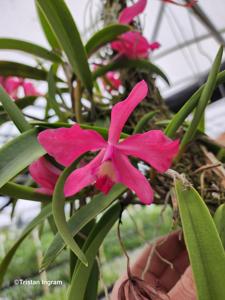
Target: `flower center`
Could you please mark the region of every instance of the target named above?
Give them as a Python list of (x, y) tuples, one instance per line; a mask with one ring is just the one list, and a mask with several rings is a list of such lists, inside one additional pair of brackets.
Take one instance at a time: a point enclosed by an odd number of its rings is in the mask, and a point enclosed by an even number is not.
[(111, 160), (106, 160), (108, 161), (104, 161), (100, 167), (97, 173), (97, 179), (95, 184), (96, 188), (100, 190), (104, 193), (107, 194), (114, 184), (115, 184), (116, 180), (116, 176), (115, 171), (112, 164)]

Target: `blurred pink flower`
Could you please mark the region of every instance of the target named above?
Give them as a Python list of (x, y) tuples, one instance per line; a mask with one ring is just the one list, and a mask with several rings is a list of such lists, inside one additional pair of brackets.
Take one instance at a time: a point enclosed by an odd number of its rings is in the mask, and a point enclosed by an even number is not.
[[(119, 36), (117, 40), (113, 41), (111, 44), (112, 49), (116, 51), (121, 55), (125, 56), (132, 59), (139, 58), (147, 58), (150, 50), (152, 51), (159, 48), (160, 44), (156, 42), (150, 43), (148, 41), (140, 32), (132, 31), (123, 34)], [(118, 19), (119, 23), (124, 24), (128, 24), (133, 21), (134, 18), (144, 11), (147, 4), (147, 0), (139, 0), (133, 5), (122, 10), (120, 14)]]
[(38, 92), (34, 85), (32, 83), (21, 78), (9, 76), (10, 77), (4, 77), (0, 76), (0, 84), (5, 90), (9, 95), (9, 96), (15, 100), (17, 100), (19, 95), (18, 96), (20, 86), (23, 90), (24, 94), (24, 96), (42, 96), (42, 94)]
[(42, 96), (41, 92), (40, 94), (39, 92), (33, 84), (34, 83), (28, 82), (26, 82), (26, 81), (22, 83), (22, 88), (23, 86), (25, 96)]
[(43, 157), (41, 157), (36, 161), (32, 163), (29, 167), (29, 171), (31, 176), (36, 183), (41, 187), (37, 189), (39, 192), (50, 195), (53, 194), (54, 188), (58, 178), (61, 172), (59, 169), (54, 166)]
[(103, 84), (106, 89), (110, 92), (113, 90), (118, 90), (121, 85), (122, 85), (122, 83), (117, 72), (111, 71), (109, 71), (105, 76), (107, 80), (103, 80)]
[(4, 77), (0, 76), (0, 84), (10, 96), (11, 97), (16, 100), (18, 97), (18, 90), (21, 85), (22, 81), (22, 80), (16, 77)]
[(160, 44), (156, 42), (152, 43), (152, 44), (148, 42), (146, 38), (140, 33), (138, 32), (131, 31), (126, 33), (119, 36), (118, 40), (112, 42), (111, 45), (112, 49), (115, 50), (122, 55), (132, 59), (139, 58), (147, 58), (148, 56), (149, 50), (154, 50), (159, 48)]
[(135, 134), (120, 142), (120, 135), (125, 124), (130, 115), (139, 103), (146, 97), (148, 90), (147, 85), (145, 81), (140, 81), (133, 89), (127, 98), (123, 101), (118, 103), (112, 108), (111, 117), (111, 122), (109, 130), (109, 137), (107, 143), (100, 134), (92, 130), (83, 130), (76, 124), (70, 128), (48, 129), (40, 133), (38, 137), (39, 142), (51, 156), (55, 158), (57, 162), (65, 166), (69, 165), (80, 156), (89, 151), (100, 151), (93, 160), (83, 167), (77, 169), (67, 178), (64, 189), (65, 195), (70, 196), (75, 194), (85, 187), (91, 184), (95, 184), (96, 188), (100, 190), (104, 193), (108, 193), (112, 186), (117, 183), (122, 183), (130, 189), (134, 191), (141, 201), (146, 204), (150, 204), (153, 199), (153, 191), (148, 181), (141, 172), (130, 163), (128, 156), (132, 156), (137, 157), (146, 162), (158, 171), (163, 173), (169, 168), (178, 151), (179, 145), (179, 140), (173, 141), (166, 137), (162, 131), (158, 130), (149, 131), (143, 134)]

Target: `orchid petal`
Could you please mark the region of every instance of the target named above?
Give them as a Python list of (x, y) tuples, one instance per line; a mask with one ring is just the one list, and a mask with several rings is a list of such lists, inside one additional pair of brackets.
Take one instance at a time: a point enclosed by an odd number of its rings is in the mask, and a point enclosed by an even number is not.
[(43, 146), (48, 153), (56, 159), (56, 161), (65, 166), (69, 165), (81, 155), (89, 151), (97, 151), (107, 145), (105, 141), (100, 134), (93, 130), (87, 130), (81, 129), (79, 125), (75, 124), (70, 128), (48, 129), (42, 132), (38, 135), (38, 139), (39, 143)]
[(119, 20), (118, 18), (120, 24), (128, 24), (137, 16), (143, 12), (147, 4), (147, 0), (139, 0), (138, 2), (133, 5), (122, 10), (119, 16)]
[(168, 169), (172, 163), (173, 158), (177, 155), (179, 148), (179, 141), (177, 140), (173, 141), (166, 136), (162, 131), (158, 130), (152, 130), (142, 134), (137, 134), (129, 137), (123, 141), (117, 146), (120, 151), (125, 155), (129, 155), (140, 158), (140, 159), (145, 161), (153, 167), (158, 171), (162, 173)]
[(103, 159), (105, 150), (101, 150), (100, 152), (93, 160), (83, 167), (77, 169), (73, 172), (70, 174), (65, 183), (64, 190), (65, 196), (71, 196), (77, 193), (85, 187), (96, 182), (96, 175), (99, 167)]
[(25, 96), (42, 96), (42, 94), (38, 92), (34, 85), (32, 84), (34, 83), (29, 82), (25, 82), (21, 85), (23, 86)]
[(134, 31), (130, 31), (121, 35), (120, 36), (118, 40), (112, 42), (111, 45), (112, 49), (116, 51), (121, 55), (123, 55), (131, 59), (142, 58), (147, 58), (149, 50), (151, 50), (151, 45), (143, 35), (139, 32)]
[(32, 163), (29, 167), (29, 171), (31, 176), (36, 183), (40, 186), (39, 191), (48, 194), (52, 194), (56, 183), (61, 171), (57, 168), (54, 166), (43, 157)]
[(111, 117), (111, 122), (109, 130), (109, 142), (113, 144), (117, 143), (120, 137), (121, 132), (128, 118), (138, 104), (146, 97), (148, 90), (147, 83), (143, 80), (136, 84), (135, 86), (132, 90), (131, 92), (125, 100), (118, 103), (112, 108)]
[(129, 188), (129, 189), (133, 190), (143, 204), (148, 204), (152, 203), (153, 199), (153, 191), (148, 181), (143, 174), (132, 165), (129, 160), (125, 155), (121, 154), (119, 150), (115, 151), (112, 160), (115, 168), (117, 172), (117, 182), (123, 184)]

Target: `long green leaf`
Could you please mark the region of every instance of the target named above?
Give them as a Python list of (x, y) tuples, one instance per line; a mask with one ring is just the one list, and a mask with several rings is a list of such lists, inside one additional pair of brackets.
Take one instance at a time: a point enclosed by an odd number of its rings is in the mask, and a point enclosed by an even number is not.
[(8, 114), (10, 118), (21, 132), (26, 131), (32, 128), (32, 126), (27, 122), (22, 113), (18, 107), (14, 102), (4, 90), (0, 85), (0, 101), (2, 104), (5, 110)]
[(114, 61), (109, 64), (99, 68), (93, 73), (93, 78), (94, 80), (98, 78), (99, 77), (104, 76), (107, 72), (112, 71), (123, 69), (139, 68), (137, 69), (142, 70), (143, 70), (157, 75), (164, 79), (169, 85), (169, 82), (165, 74), (155, 65), (146, 60), (142, 59), (132, 59), (122, 58), (124, 59), (119, 59)]
[(35, 160), (45, 154), (45, 151), (38, 142), (36, 137), (37, 133), (37, 129), (32, 129), (27, 131), (11, 141), (3, 146), (0, 150), (0, 189), (4, 185)]
[(205, 86), (203, 90), (194, 114), (193, 120), (192, 120), (190, 125), (181, 141), (181, 151), (184, 147), (184, 146), (192, 140), (198, 128), (198, 126), (203, 116), (206, 107), (209, 101), (210, 100), (216, 85), (216, 78), (218, 74), (222, 58), (223, 52), (223, 46), (221, 46), (214, 61), (212, 68), (210, 72)]
[(47, 78), (47, 72), (41, 69), (40, 69), (23, 64), (9, 61), (0, 61), (0, 75), (3, 76), (18, 76), (18, 77), (34, 79), (39, 80), (46, 80)]
[(81, 250), (73, 238), (73, 236), (71, 233), (67, 224), (64, 209), (65, 202), (64, 191), (64, 185), (66, 180), (70, 173), (74, 170), (81, 158), (81, 157), (78, 159), (72, 164), (68, 167), (64, 169), (64, 170), (61, 174), (56, 184), (53, 195), (52, 208), (53, 215), (55, 222), (55, 223), (60, 234), (66, 244), (82, 262), (85, 266), (87, 266), (87, 262), (86, 258)]
[(62, 0), (37, 0), (37, 4), (45, 15), (59, 42), (62, 48), (65, 52), (71, 65), (74, 72), (79, 78), (85, 87), (91, 92), (93, 84), (92, 82), (92, 78), (87, 58), (87, 55), (80, 36), (75, 23), (64, 1)]
[(40, 24), (42, 28), (46, 38), (50, 46), (55, 50), (59, 51), (61, 48), (54, 33), (51, 28), (45, 16), (42, 12), (40, 8), (38, 6), (36, 2), (36, 8), (40, 23)]
[(57, 116), (58, 116), (60, 121), (65, 121), (66, 117), (65, 117), (63, 112), (60, 109), (59, 105), (56, 100), (55, 98), (56, 96), (56, 85), (54, 71), (54, 65), (50, 68), (48, 76), (48, 100), (51, 107), (55, 112)]
[(114, 40), (120, 35), (126, 32), (131, 30), (132, 29), (128, 26), (120, 24), (112, 24), (110, 25), (109, 25), (100, 30), (96, 33), (90, 38), (85, 46), (87, 54), (90, 55), (97, 50), (102, 46)]
[(37, 191), (37, 189), (30, 187), (18, 184), (11, 182), (9, 182), (0, 188), (0, 194), (12, 197), (18, 199), (30, 200), (35, 201), (47, 202), (51, 200), (51, 196), (46, 195)]
[(215, 223), (219, 234), (224, 248), (225, 250), (225, 204), (221, 204), (217, 209), (214, 216), (214, 221)]
[[(47, 217), (51, 215), (51, 204), (49, 204), (42, 209), (38, 216), (34, 218), (24, 230), (20, 237), (13, 245), (7, 253), (5, 257), (3, 259), (0, 265), (0, 286), (2, 285), (3, 281), (5, 275), (9, 265), (16, 251), (23, 241), (35, 227), (42, 223)], [(24, 257), (24, 260), (26, 260), (26, 257)]]
[[(16, 100), (15, 103), (19, 108), (21, 110), (26, 107), (33, 104), (37, 97), (31, 96), (22, 98)], [(4, 109), (3, 106), (0, 106), (0, 125), (8, 121), (9, 121), (9, 117), (7, 113)]]
[(197, 289), (198, 299), (201, 300), (220, 300), (224, 298), (225, 292), (225, 286), (224, 282), (225, 274), (225, 253), (215, 225), (207, 207), (201, 197), (193, 187), (188, 186), (179, 180), (176, 180), (175, 186), (176, 192), (184, 235), (194, 276)]
[[(68, 226), (72, 235), (75, 236), (80, 230), (100, 213), (106, 209), (109, 205), (119, 197), (126, 191), (126, 187), (119, 185), (115, 185), (107, 195), (100, 194), (94, 197), (88, 204), (84, 206), (80, 209), (72, 216), (68, 222)], [(48, 249), (44, 257), (42, 264), (43, 269), (47, 268), (55, 259), (61, 252), (65, 248), (65, 243), (60, 234), (57, 234)]]
[[(178, 128), (180, 127), (187, 117), (194, 109), (197, 105), (202, 92), (205, 86), (205, 84), (204, 84), (191, 96), (182, 107), (174, 116), (170, 122), (167, 126), (165, 130), (166, 135), (171, 138), (173, 138)], [(216, 80), (216, 86), (217, 86), (225, 82), (225, 71), (222, 71), (217, 75)]]
[(145, 127), (150, 120), (156, 115), (157, 111), (152, 111), (148, 113), (143, 116), (138, 122), (134, 129), (133, 134), (139, 133), (143, 131), (145, 128)]
[(71, 285), (69, 289), (68, 296), (68, 300), (73, 300), (76, 294), (76, 300), (83, 300), (85, 294), (86, 288), (92, 267), (96, 256), (98, 252), (99, 248), (107, 234), (118, 219), (120, 215), (121, 207), (119, 203), (118, 203), (112, 207), (104, 214), (100, 220), (93, 229), (86, 241), (82, 249), (85, 253), (88, 260), (88, 267), (84, 267), (83, 265), (78, 262), (78, 264), (75, 269), (73, 277), (71, 281)]
[(41, 58), (55, 62), (61, 63), (61, 59), (59, 56), (52, 52), (36, 44), (31, 43), (26, 41), (16, 39), (6, 38), (0, 38), (0, 49), (16, 50), (24, 52), (28, 54), (34, 55)]
[(90, 273), (89, 279), (87, 285), (86, 292), (84, 298), (86, 300), (92, 299), (93, 300), (97, 300), (98, 298), (98, 292), (99, 274), (99, 269), (98, 264), (96, 259), (95, 258), (92, 269)]

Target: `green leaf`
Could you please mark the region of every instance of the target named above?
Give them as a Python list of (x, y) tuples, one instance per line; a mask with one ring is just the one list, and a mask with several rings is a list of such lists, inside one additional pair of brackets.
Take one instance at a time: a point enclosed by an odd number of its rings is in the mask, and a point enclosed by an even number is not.
[(28, 130), (32, 128), (32, 126), (27, 122), (22, 113), (18, 107), (14, 102), (4, 90), (0, 85), (0, 101), (2, 104), (5, 110), (8, 114), (10, 118), (14, 123), (18, 129), (22, 132)]
[(131, 27), (125, 25), (117, 24), (112, 24), (100, 30), (96, 33), (90, 38), (85, 46), (87, 54), (90, 56), (91, 54), (97, 50), (102, 46), (114, 40), (120, 35), (126, 32), (131, 30)]
[(95, 258), (102, 243), (105, 237), (115, 223), (119, 218), (121, 210), (121, 205), (118, 203), (112, 207), (106, 212), (95, 226), (90, 234), (87, 239), (82, 249), (85, 253), (88, 260), (88, 267), (84, 267), (83, 265), (78, 262), (77, 266), (76, 266), (68, 293), (68, 300), (73, 300), (76, 294), (76, 300), (83, 300), (85, 293), (88, 281), (92, 268)]
[(170, 83), (169, 82), (165, 74), (155, 65), (146, 60), (142, 59), (132, 59), (122, 58), (114, 61), (109, 64), (102, 67), (99, 67), (93, 74), (93, 79), (95, 80), (99, 77), (104, 76), (107, 72), (112, 71), (123, 69), (129, 69), (134, 68), (155, 74), (159, 76), (165, 80), (168, 85)]
[(219, 234), (224, 248), (225, 250), (225, 204), (221, 204), (217, 209), (214, 216), (214, 221), (215, 223)]
[[(188, 116), (194, 109), (198, 103), (200, 97), (203, 90), (205, 86), (205, 84), (204, 84), (192, 95), (190, 99), (186, 101), (186, 102), (182, 107), (174, 116), (170, 122), (165, 130), (166, 135), (171, 138), (173, 138), (177, 130), (182, 124)], [(217, 76), (216, 81), (216, 86), (217, 86), (225, 82), (225, 71), (221, 71)]]
[(90, 300), (88, 299), (97, 300), (98, 298), (98, 291), (99, 273), (99, 269), (98, 264), (95, 258), (92, 269), (90, 273), (89, 279), (87, 285), (86, 292), (84, 298), (84, 300)]
[(38, 15), (41, 27), (42, 27), (43, 31), (48, 42), (51, 47), (56, 50), (60, 50), (61, 48), (54, 33), (51, 28), (45, 16), (42, 12), (40, 8), (38, 6), (36, 2), (36, 8)]
[(88, 265), (86, 258), (73, 238), (73, 236), (71, 233), (67, 224), (64, 209), (65, 202), (64, 191), (64, 185), (67, 178), (70, 174), (75, 168), (82, 157), (82, 156), (79, 158), (72, 164), (69, 167), (65, 168), (58, 179), (54, 190), (52, 204), (52, 210), (55, 223), (60, 234), (66, 244), (82, 262), (86, 267)]
[[(26, 97), (18, 99), (14, 102), (19, 108), (20, 110), (30, 105), (32, 105), (37, 98), (38, 97), (30, 96), (28, 97)], [(9, 117), (7, 113), (4, 109), (3, 106), (0, 106), (0, 125), (8, 121), (9, 121)]]
[(89, 67), (87, 56), (85, 49), (75, 23), (64, 1), (62, 0), (37, 0), (38, 5), (44, 14), (55, 34), (62, 48), (65, 52), (71, 65), (74, 72), (79, 78), (85, 87), (91, 92), (93, 86), (91, 73)]
[(178, 201), (182, 225), (186, 244), (195, 280), (199, 300), (220, 300), (224, 298), (225, 292), (225, 286), (224, 282), (225, 274), (225, 253), (215, 225), (207, 207), (203, 200), (194, 188), (185, 184), (179, 180), (176, 180), (175, 186), (177, 199)]
[(3, 76), (18, 76), (18, 77), (34, 79), (39, 80), (46, 80), (47, 78), (47, 72), (41, 69), (40, 69), (23, 64), (9, 61), (0, 61), (0, 75)]
[[(89, 203), (81, 208), (70, 218), (68, 222), (68, 226), (72, 236), (75, 236), (80, 230), (100, 213), (105, 210), (108, 206), (125, 192), (126, 192), (127, 188), (119, 184), (114, 186), (111, 190), (107, 195), (99, 194), (92, 199)], [(46, 269), (55, 259), (61, 252), (65, 248), (65, 243), (60, 234), (57, 234), (48, 249), (44, 257), (42, 264), (42, 269)]]
[(19, 199), (23, 199), (25, 200), (47, 202), (51, 200), (51, 196), (43, 194), (38, 192), (37, 189), (30, 187), (18, 184), (11, 182), (9, 182), (0, 188), (0, 194), (8, 196), (14, 198)]
[(0, 189), (4, 185), (35, 160), (45, 154), (45, 151), (38, 142), (36, 137), (37, 133), (37, 129), (32, 129), (22, 134), (3, 146), (0, 150)]
[(48, 94), (47, 98), (51, 107), (55, 112), (57, 116), (58, 116), (60, 121), (65, 121), (66, 117), (65, 117), (63, 112), (60, 109), (59, 105), (56, 100), (55, 98), (56, 96), (56, 86), (55, 79), (54, 68), (54, 64), (50, 69), (48, 75)]
[(24, 52), (28, 54), (34, 55), (41, 58), (55, 62), (61, 63), (61, 57), (52, 52), (36, 44), (31, 43), (26, 41), (16, 39), (6, 38), (0, 38), (0, 49), (17, 50)]
[[(9, 265), (15, 253), (23, 241), (35, 227), (42, 223), (47, 217), (51, 215), (51, 204), (49, 204), (42, 209), (38, 216), (34, 218), (24, 230), (21, 235), (20, 237), (13, 245), (9, 250), (6, 255), (3, 259), (0, 265), (0, 286), (2, 285), (3, 281), (5, 275)], [(24, 257), (24, 260), (26, 260), (26, 257)]]
[(150, 120), (156, 115), (157, 111), (152, 111), (154, 112), (150, 112), (146, 114), (141, 118), (137, 124), (134, 129), (133, 134), (140, 133), (145, 129), (145, 127)]
[(202, 93), (195, 111), (193, 119), (183, 138), (182, 137), (181, 145), (181, 149), (183, 149), (187, 143), (188, 143), (193, 139), (198, 128), (198, 126), (204, 114), (205, 109), (209, 101), (210, 100), (216, 85), (216, 78), (218, 74), (220, 68), (223, 52), (223, 46), (221, 46), (214, 61), (213, 65), (208, 77), (206, 84), (203, 89)]

